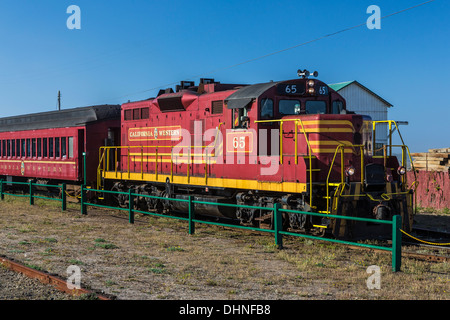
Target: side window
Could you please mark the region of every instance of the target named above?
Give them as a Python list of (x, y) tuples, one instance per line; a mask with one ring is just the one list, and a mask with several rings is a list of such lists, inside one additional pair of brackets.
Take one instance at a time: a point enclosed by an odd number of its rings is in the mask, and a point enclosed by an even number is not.
[(343, 102), (339, 100), (335, 100), (334, 102), (333, 100), (332, 107), (332, 114), (340, 114), (343, 109)]
[(31, 141), (30, 139), (26, 139), (26, 157), (28, 157), (28, 159), (31, 155)]
[(54, 140), (53, 138), (49, 138), (49, 157), (52, 157), (50, 158), (54, 157)]
[(43, 138), (43, 156), (44, 158), (48, 157), (47, 139), (48, 138)]
[(68, 137), (68, 156), (69, 158), (73, 158), (74, 154), (73, 153), (73, 137)]
[(66, 141), (67, 141), (66, 137), (62, 137), (61, 140), (61, 155), (62, 157), (66, 157), (67, 155), (67, 146)]
[(26, 144), (25, 139), (21, 139), (21, 157), (25, 157), (26, 148)]
[(20, 148), (21, 144), (21, 140), (19, 139), (17, 139), (16, 142), (16, 157), (20, 157), (21, 155)]
[(36, 157), (36, 140), (34, 137), (32, 140), (32, 157)]
[(15, 145), (16, 147), (16, 142), (13, 138), (13, 140), (11, 140), (11, 156), (14, 157), (16, 156), (16, 150)]
[(42, 157), (42, 149), (41, 140), (43, 139), (39, 138), (37, 140), (37, 157), (40, 157), (38, 158)]
[(260, 113), (260, 118), (263, 119), (272, 119), (274, 115), (274, 106), (273, 101), (274, 100), (265, 98), (261, 100)]
[(10, 157), (11, 155), (11, 140), (7, 140), (7, 156)]
[(60, 157), (60, 139), (61, 138), (57, 137), (55, 139), (55, 157)]
[(6, 157), (6, 140), (3, 140), (2, 143), (2, 156), (5, 157)]
[(242, 108), (239, 108), (233, 109), (232, 115), (233, 117), (233, 129), (242, 128), (248, 128), (248, 124), (247, 109), (246, 107)]

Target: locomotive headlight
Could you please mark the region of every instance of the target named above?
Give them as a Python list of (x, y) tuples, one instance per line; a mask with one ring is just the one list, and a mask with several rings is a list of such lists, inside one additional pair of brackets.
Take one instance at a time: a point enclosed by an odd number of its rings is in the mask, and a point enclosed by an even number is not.
[(403, 175), (406, 174), (406, 168), (402, 166), (400, 166), (397, 171), (399, 175)]
[(309, 88), (308, 91), (309, 94), (314, 94), (315, 93), (315, 89), (313, 88)]
[(309, 80), (307, 83), (309, 87), (314, 87), (314, 83), (315, 84), (314, 80)]
[(355, 168), (352, 166), (351, 166), (347, 168), (345, 174), (346, 172), (346, 176), (350, 176), (354, 175), (355, 171)]

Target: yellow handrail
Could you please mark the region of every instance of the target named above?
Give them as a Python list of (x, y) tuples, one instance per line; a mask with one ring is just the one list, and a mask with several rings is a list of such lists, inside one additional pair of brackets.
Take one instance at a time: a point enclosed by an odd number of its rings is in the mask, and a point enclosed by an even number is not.
[[(377, 124), (389, 123), (389, 131), (390, 143), (388, 146), (390, 151), (389, 156), (392, 156), (392, 147), (402, 147), (402, 164), (406, 169), (405, 152), (410, 160), (412, 170), (414, 175), (414, 181), (412, 185), (418, 184), (417, 179), (416, 171), (414, 166), (409, 148), (404, 142), (403, 138), (400, 131), (396, 121), (392, 120), (380, 120), (378, 121), (373, 121), (373, 130), (374, 134), (373, 139), (373, 145), (375, 145), (376, 138), (375, 135), (375, 129)], [(402, 144), (400, 145), (392, 145), (392, 125), (393, 123), (397, 131)], [(402, 177), (402, 182), (406, 184), (406, 174), (405, 177)], [(385, 152), (383, 156), (385, 163), (387, 156)], [(376, 158), (380, 158), (380, 156), (373, 156)], [(383, 147), (386, 148), (386, 146)]]
[[(341, 185), (345, 185), (344, 177), (345, 173), (344, 162), (344, 149), (347, 147), (355, 148), (358, 147), (360, 148), (361, 164), (361, 186), (363, 186), (364, 178), (364, 145), (349, 145), (339, 144), (336, 148), (327, 176), (326, 181), (326, 195), (327, 205), (325, 213), (331, 213), (330, 206), (330, 199), (329, 188), (330, 184), (329, 181), (331, 174), (336, 158), (339, 150), (341, 154), (341, 180), (339, 184), (337, 189), (339, 189)], [(335, 190), (335, 197), (337, 193)]]

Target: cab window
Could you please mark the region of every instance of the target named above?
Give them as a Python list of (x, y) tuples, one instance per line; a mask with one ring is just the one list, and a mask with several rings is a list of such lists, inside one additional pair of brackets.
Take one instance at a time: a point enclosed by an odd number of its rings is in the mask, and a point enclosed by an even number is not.
[(299, 100), (280, 100), (279, 103), (279, 113), (283, 115), (291, 115), (300, 114), (301, 110), (301, 105)]
[(309, 114), (325, 114), (326, 112), (326, 102), (324, 101), (313, 101), (309, 100), (311, 101), (306, 101), (306, 113)]
[(274, 100), (265, 98), (261, 100), (260, 117), (262, 119), (272, 119), (274, 115), (274, 110), (273, 101)]
[(334, 102), (333, 100), (332, 107), (332, 113), (335, 114), (340, 114), (343, 109), (343, 102), (339, 100), (335, 100)]

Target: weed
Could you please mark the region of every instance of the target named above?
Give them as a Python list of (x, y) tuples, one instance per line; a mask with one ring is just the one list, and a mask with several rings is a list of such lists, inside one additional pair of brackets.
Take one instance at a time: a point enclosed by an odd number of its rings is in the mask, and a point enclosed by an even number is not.
[(165, 249), (170, 252), (178, 251), (182, 251), (181, 252), (185, 250), (179, 246), (172, 246)]
[(26, 266), (33, 269), (40, 271), (43, 271), (43, 269), (39, 266), (32, 264), (25, 264), (25, 266)]
[(96, 243), (95, 245), (96, 247), (100, 247), (106, 249), (115, 249), (119, 247), (111, 243)]
[(72, 265), (84, 265), (84, 262), (74, 259), (70, 259), (68, 262)]

